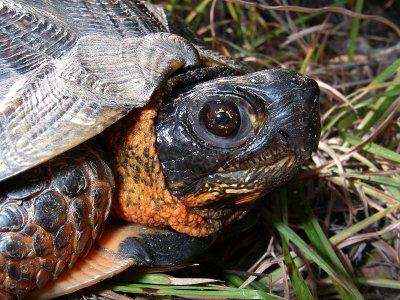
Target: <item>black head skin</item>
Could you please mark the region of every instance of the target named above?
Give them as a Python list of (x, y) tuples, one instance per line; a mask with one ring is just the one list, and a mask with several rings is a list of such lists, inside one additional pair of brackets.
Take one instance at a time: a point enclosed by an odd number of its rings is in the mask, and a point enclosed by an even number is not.
[(228, 206), (252, 200), (289, 180), (317, 147), (320, 134), (319, 103), (319, 88), (315, 81), (294, 71), (283, 69), (258, 72), (236, 77), (229, 77), (211, 80), (190, 87), (171, 96), (164, 103), (159, 113), (157, 121), (157, 142), (158, 152), (164, 174), (170, 191), (189, 206), (197, 207), (210, 206), (216, 203)]

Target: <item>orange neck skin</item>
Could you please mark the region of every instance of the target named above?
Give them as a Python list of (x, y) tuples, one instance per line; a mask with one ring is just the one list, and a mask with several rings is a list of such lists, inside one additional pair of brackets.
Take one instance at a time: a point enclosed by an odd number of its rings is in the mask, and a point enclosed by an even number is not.
[[(239, 206), (237, 210), (227, 215), (222, 219), (207, 219), (191, 211), (190, 207), (184, 205), (183, 202), (169, 192), (161, 167), (156, 148), (155, 118), (162, 101), (153, 101), (145, 107), (130, 114), (113, 127), (108, 133), (112, 161), (117, 185), (111, 211), (113, 215), (123, 220), (153, 227), (170, 227), (177, 231), (194, 236), (207, 236), (219, 230), (224, 226), (241, 217), (247, 210), (248, 206)], [(199, 194), (199, 201), (203, 198)]]

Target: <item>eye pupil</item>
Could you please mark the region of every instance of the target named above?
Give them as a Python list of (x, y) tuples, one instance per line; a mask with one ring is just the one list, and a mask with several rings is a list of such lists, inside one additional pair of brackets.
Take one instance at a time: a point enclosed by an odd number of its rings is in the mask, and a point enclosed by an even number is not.
[(211, 133), (215, 135), (225, 137), (234, 135), (238, 130), (240, 123), (240, 114), (237, 107), (233, 104), (217, 102), (212, 102), (206, 104), (202, 109), (199, 116), (201, 124)]
[(218, 125), (223, 126), (228, 125), (231, 120), (231, 118), (228, 113), (224, 112), (218, 112), (216, 116), (216, 122)]

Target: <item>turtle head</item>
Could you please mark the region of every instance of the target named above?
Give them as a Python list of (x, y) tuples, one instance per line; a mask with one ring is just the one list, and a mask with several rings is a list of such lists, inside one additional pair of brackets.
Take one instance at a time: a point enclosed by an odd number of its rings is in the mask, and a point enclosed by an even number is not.
[(226, 207), (251, 201), (289, 180), (317, 147), (320, 133), (319, 104), (319, 89), (316, 82), (294, 71), (281, 69), (258, 72), (242, 76), (222, 78), (201, 83), (174, 94), (162, 105), (157, 118), (157, 150), (163, 171), (169, 190), (187, 206), (200, 210), (206, 207)]
[(242, 217), (250, 207), (245, 203), (254, 200), (286, 181), (294, 174), (317, 146), (320, 130), (318, 94), (319, 90), (316, 82), (291, 70), (269, 70), (241, 76), (216, 78), (193, 84), (182, 89), (175, 88), (169, 96), (157, 97), (145, 107), (133, 112), (113, 126), (108, 135), (113, 168), (117, 183), (111, 212), (120, 219), (148, 226), (167, 227), (194, 236), (205, 236), (217, 232), (225, 226)]

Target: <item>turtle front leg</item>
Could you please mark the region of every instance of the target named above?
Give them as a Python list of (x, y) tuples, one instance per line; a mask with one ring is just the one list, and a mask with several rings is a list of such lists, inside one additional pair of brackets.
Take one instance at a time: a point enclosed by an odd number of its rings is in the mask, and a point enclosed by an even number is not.
[(89, 147), (83, 146), (47, 163), (1, 183), (0, 188), (0, 299), (14, 299), (23, 298), (26, 293), (35, 288), (41, 288), (49, 281), (58, 277), (64, 268), (71, 268), (77, 260), (87, 254), (97, 236), (101, 234), (108, 214), (114, 187), (114, 182), (111, 170), (98, 153)]
[(77, 262), (74, 268), (66, 270), (61, 274), (57, 280), (50, 282), (42, 289), (34, 291), (28, 295), (27, 299), (43, 300), (49, 299), (70, 293), (95, 284), (113, 276), (132, 266), (160, 267), (177, 265), (189, 261), (209, 247), (215, 239), (212, 237), (196, 238), (171, 230), (146, 227), (138, 224), (128, 223), (114, 223), (112, 224), (107, 224), (107, 228), (101, 238), (97, 241), (87, 256)]
[(80, 289), (96, 284), (121, 272), (132, 266), (139, 267), (161, 267), (174, 266), (188, 262), (203, 252), (215, 242), (238, 234), (254, 225), (257, 219), (257, 212), (253, 210), (241, 220), (222, 229), (220, 233), (205, 237), (194, 237), (168, 229), (152, 228), (137, 224), (117, 222), (108, 223), (103, 235), (97, 240), (89, 253), (85, 258), (78, 261), (72, 269), (65, 270), (55, 281), (50, 282), (42, 289), (34, 291), (28, 294), (27, 299), (38, 300), (52, 299), (52, 298), (71, 293)]

